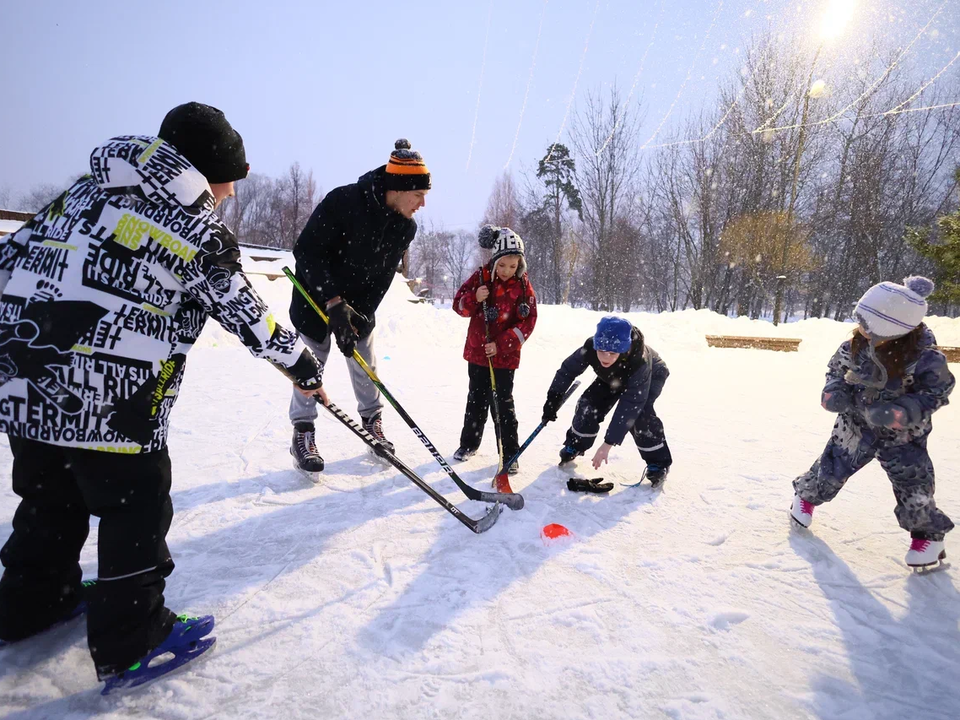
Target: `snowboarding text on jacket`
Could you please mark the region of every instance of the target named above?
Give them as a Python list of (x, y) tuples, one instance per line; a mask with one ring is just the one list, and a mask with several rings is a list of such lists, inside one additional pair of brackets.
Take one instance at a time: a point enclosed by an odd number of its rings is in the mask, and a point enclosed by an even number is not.
[(292, 380), (305, 384), (319, 383), (322, 367), (295, 334), (278, 325), (243, 273), (236, 239), (214, 213), (215, 200), (204, 177), (172, 146), (155, 137), (125, 136), (112, 139), (91, 153), (91, 174), (83, 177), (19, 230), (0, 239), (0, 432), (62, 446), (113, 452), (153, 452), (166, 446), (168, 419), (183, 377), (186, 356), (210, 315), (240, 339), (253, 355), (268, 360)]

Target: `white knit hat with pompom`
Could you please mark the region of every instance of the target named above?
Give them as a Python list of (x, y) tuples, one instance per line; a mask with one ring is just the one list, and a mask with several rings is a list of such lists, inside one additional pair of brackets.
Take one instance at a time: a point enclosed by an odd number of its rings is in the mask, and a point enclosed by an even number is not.
[(871, 339), (884, 340), (896, 338), (905, 335), (921, 324), (928, 310), (926, 298), (934, 291), (934, 283), (927, 278), (920, 276), (913, 276), (904, 279), (903, 286), (886, 280), (868, 289), (857, 303), (854, 314), (862, 329)]

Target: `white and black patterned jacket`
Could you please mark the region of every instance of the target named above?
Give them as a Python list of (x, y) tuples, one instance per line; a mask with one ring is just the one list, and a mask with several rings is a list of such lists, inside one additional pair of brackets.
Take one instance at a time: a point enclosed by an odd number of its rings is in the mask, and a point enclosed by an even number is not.
[(240, 339), (253, 355), (270, 361), (290, 378), (305, 385), (319, 381), (323, 368), (295, 334), (279, 325), (243, 274), (236, 239), (213, 212), (215, 202), (206, 179), (170, 145), (154, 137), (125, 136), (112, 139), (91, 153), (91, 174), (83, 177), (19, 230), (0, 241), (0, 432), (58, 445), (112, 452), (151, 452), (165, 446), (169, 416), (182, 379), (186, 355), (199, 335), (209, 314)]

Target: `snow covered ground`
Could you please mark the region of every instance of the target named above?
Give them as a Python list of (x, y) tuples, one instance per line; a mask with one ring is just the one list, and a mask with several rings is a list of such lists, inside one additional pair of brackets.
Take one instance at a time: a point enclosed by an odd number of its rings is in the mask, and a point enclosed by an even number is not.
[[(167, 601), (174, 610), (217, 615), (217, 650), (187, 671), (126, 696), (101, 698), (80, 622), (0, 654), (0, 714), (10, 718), (361, 718), (832, 718), (960, 718), (960, 599), (956, 568), (925, 576), (912, 576), (901, 562), (910, 540), (895, 522), (890, 486), (876, 463), (854, 478), (834, 502), (818, 510), (812, 532), (792, 530), (787, 517), (792, 478), (807, 469), (826, 442), (834, 418), (818, 406), (825, 363), (852, 326), (819, 319), (779, 327), (697, 311), (629, 315), (672, 369), (659, 405), (676, 461), (663, 492), (617, 486), (608, 497), (569, 493), (555, 458), (574, 405), (571, 401), (524, 455), (513, 486), (527, 498), (525, 510), (505, 513), (488, 533), (475, 536), (325, 414), (318, 420), (319, 445), (328, 465), (321, 485), (312, 485), (290, 467), (287, 382), (212, 323), (192, 353), (170, 435), (176, 514), (168, 539), (178, 567), (168, 582)], [(461, 351), (467, 322), (447, 309), (406, 302), (407, 288), (397, 282), (379, 312), (380, 377), (448, 457), (457, 446), (467, 382)], [(515, 381), (522, 440), (536, 425), (547, 386), (560, 361), (591, 334), (599, 315), (585, 310), (544, 306)], [(960, 518), (960, 402), (937, 413), (930, 448), (939, 475), (938, 504)], [(461, 508), (478, 517), (486, 507), (464, 499), (389, 407), (384, 424), (401, 457)], [(804, 338), (798, 354), (707, 348), (703, 334), (776, 335)], [(635, 448), (625, 444), (599, 473), (581, 458), (573, 472), (630, 483), (643, 468)], [(480, 454), (456, 469), (478, 488), (488, 483), (497, 463), (491, 427)], [(0, 454), (0, 542), (8, 536), (16, 499), (9, 489), (10, 454), (3, 439)], [(356, 412), (343, 358), (334, 356), (325, 379), (334, 403)], [(291, 285), (253, 275), (257, 287), (284, 317)], [(931, 319), (941, 344), (960, 344), (960, 321)], [(561, 522), (575, 539), (546, 547), (539, 530)], [(95, 527), (81, 559), (87, 577), (96, 576)], [(948, 554), (960, 558), (957, 535), (947, 540)]]

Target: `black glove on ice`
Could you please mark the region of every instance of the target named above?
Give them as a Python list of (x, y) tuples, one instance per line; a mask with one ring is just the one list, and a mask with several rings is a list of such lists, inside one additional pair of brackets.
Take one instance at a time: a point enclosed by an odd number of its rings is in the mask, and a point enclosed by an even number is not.
[(567, 482), (567, 486), (570, 491), (598, 493), (606, 493), (613, 489), (613, 484), (609, 482), (602, 482), (604, 478), (599, 478), (587, 479), (570, 477)]
[(354, 322), (357, 318), (365, 324), (369, 321), (364, 315), (356, 311), (345, 301), (342, 301), (328, 309), (329, 325), (340, 350), (347, 358), (352, 356), (359, 338)]

